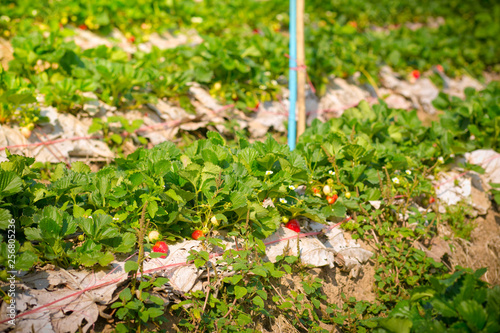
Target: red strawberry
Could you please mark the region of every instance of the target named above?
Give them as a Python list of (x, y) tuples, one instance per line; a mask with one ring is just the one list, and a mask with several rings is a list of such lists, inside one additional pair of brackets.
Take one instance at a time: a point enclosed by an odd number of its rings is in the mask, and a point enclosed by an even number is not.
[(412, 72), (412, 76), (416, 79), (418, 79), (420, 76), (420, 72), (417, 70), (413, 70)]
[(338, 195), (336, 194), (331, 195), (333, 196), (327, 196), (327, 198), (326, 198), (328, 203), (330, 204), (334, 204), (338, 198)]
[(431, 204), (435, 202), (435, 198), (433, 197), (432, 196), (429, 200), (429, 204)]
[[(153, 247), (153, 252), (164, 253), (168, 253), (168, 246), (165, 242), (161, 241), (158, 241)], [(166, 256), (161, 256), (161, 258), (166, 258)]]
[(286, 223), (285, 227), (289, 229), (298, 233), (300, 232), (300, 227), (299, 222), (295, 219), (293, 219)]
[(191, 237), (195, 240), (197, 240), (199, 238), (204, 236), (204, 233), (200, 230), (194, 230)]
[(85, 24), (81, 24), (80, 26), (79, 24), (79, 29), (83, 30), (87, 30), (88, 28)]
[(135, 41), (135, 36), (130, 36), (128, 39), (128, 40), (130, 43), (134, 43)]
[(436, 69), (440, 72), (444, 72), (444, 69), (442, 65), (438, 64), (437, 66), (436, 64)]
[(357, 28), (357, 26), (358, 26), (356, 21), (352, 21), (348, 22), (349, 25), (355, 28)]

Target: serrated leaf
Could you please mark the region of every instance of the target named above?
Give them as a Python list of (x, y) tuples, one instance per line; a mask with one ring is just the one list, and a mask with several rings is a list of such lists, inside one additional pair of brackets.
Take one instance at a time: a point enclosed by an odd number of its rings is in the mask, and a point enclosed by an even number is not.
[(12, 219), (12, 216), (9, 210), (1, 208), (0, 209), (0, 230), (4, 230), (7, 229), (10, 224), (10, 220)]
[(99, 265), (104, 267), (109, 265), (115, 259), (114, 255), (110, 252), (109, 251), (104, 254), (101, 254), (98, 261)]
[(148, 204), (147, 209), (148, 213), (151, 218), (154, 218), (156, 213), (158, 210), (158, 205), (156, 201), (150, 201)]
[(22, 190), (22, 181), (20, 177), (16, 173), (8, 171), (0, 171), (0, 197), (6, 197), (18, 193)]
[(76, 172), (81, 173), (90, 173), (91, 171), (90, 167), (86, 164), (80, 161), (76, 161), (71, 164), (71, 169)]
[(465, 321), (468, 327), (474, 331), (481, 330), (483, 329), (486, 323), (487, 319), (487, 314), (483, 307), (473, 300), (467, 300), (460, 302), (456, 308), (458, 312)]

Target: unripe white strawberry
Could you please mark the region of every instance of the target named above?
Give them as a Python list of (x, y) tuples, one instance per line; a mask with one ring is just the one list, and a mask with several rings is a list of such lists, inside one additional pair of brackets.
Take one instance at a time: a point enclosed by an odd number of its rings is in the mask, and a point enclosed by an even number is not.
[(26, 127), (22, 127), (20, 130), (21, 134), (27, 139), (31, 136), (32, 131), (28, 128)]
[(331, 192), (331, 187), (329, 185), (325, 185), (323, 188), (323, 192), (325, 195), (329, 195)]
[(219, 224), (219, 222), (215, 216), (213, 216), (210, 221), (211, 221), (211, 222), (214, 226), (218, 226)]
[(157, 240), (159, 240), (160, 239), (160, 235), (158, 231), (154, 230), (152, 231), (148, 234), (148, 237), (151, 242)]

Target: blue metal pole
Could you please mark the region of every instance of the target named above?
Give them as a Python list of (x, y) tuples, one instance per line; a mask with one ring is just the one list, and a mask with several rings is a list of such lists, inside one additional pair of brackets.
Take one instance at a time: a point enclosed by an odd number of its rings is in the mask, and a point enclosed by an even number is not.
[(289, 100), (290, 104), (289, 108), (288, 129), (288, 142), (290, 150), (294, 150), (296, 145), (296, 112), (297, 90), (297, 70), (296, 72), (297, 65), (296, 61), (297, 57), (296, 28), (296, 0), (290, 0), (290, 11), (289, 30), (290, 34), (289, 51), (290, 55), (289, 62)]

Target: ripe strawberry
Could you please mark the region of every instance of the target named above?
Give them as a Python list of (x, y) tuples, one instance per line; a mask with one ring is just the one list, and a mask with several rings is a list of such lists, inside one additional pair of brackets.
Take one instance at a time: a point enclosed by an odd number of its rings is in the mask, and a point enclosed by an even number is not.
[(440, 72), (444, 72), (444, 69), (442, 65), (438, 64), (437, 66), (436, 64), (436, 69)]
[(333, 196), (327, 196), (327, 198), (326, 198), (328, 203), (330, 204), (334, 204), (338, 198), (338, 195), (336, 194), (331, 195)]
[(83, 30), (87, 30), (88, 28), (86, 24), (81, 24), (80, 26), (79, 24), (79, 29)]
[(289, 229), (298, 233), (300, 232), (300, 227), (299, 222), (295, 219), (293, 219), (286, 223), (285, 227)]
[[(168, 246), (165, 242), (161, 241), (158, 241), (153, 247), (153, 252), (162, 253), (168, 253)], [(166, 258), (166, 256), (161, 256), (161, 258)]]
[(351, 21), (347, 23), (349, 24), (349, 25), (355, 28), (359, 27), (358, 26), (356, 21)]
[(130, 43), (134, 43), (135, 41), (135, 35), (134, 37), (133, 35), (129, 37), (128, 40)]
[(195, 240), (197, 240), (199, 238), (204, 236), (203, 232), (200, 230), (194, 230), (191, 237)]
[(418, 79), (420, 76), (420, 72), (417, 70), (413, 70), (412, 72), (412, 76), (416, 79)]
[(435, 198), (433, 197), (432, 196), (429, 200), (429, 204), (431, 204), (435, 202)]

